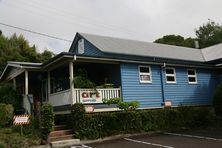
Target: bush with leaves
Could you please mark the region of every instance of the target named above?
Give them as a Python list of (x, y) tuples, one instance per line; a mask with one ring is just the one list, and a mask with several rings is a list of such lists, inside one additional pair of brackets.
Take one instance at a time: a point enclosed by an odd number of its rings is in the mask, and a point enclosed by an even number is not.
[(86, 121), (85, 118), (85, 113), (86, 113), (84, 105), (81, 103), (76, 103), (72, 105), (71, 108), (71, 121), (73, 132), (78, 135), (79, 133), (80, 135), (81, 130), (84, 129), (85, 121)]
[(109, 99), (104, 99), (102, 100), (104, 104), (110, 105), (113, 104), (117, 104), (123, 100), (120, 98), (111, 98)]
[(216, 88), (213, 98), (213, 105), (215, 112), (215, 114), (222, 117), (222, 83), (220, 84), (216, 87)]
[(74, 87), (77, 88), (95, 88), (95, 84), (88, 79), (87, 72), (85, 69), (77, 69), (76, 73), (75, 74), (74, 81), (73, 79)]
[(112, 98), (110, 99), (104, 99), (102, 100), (104, 104), (110, 105), (112, 104), (116, 104), (116, 108), (117, 107), (122, 110), (127, 111), (132, 111), (139, 107), (139, 102), (137, 101), (123, 102), (121, 98)]
[(25, 135), (21, 136), (20, 134), (20, 130), (16, 131), (15, 132), (13, 128), (3, 128), (5, 129), (0, 129), (0, 148), (2, 144), (3, 148), (29, 148), (36, 145), (40, 145), (41, 140), (40, 139), (39, 137), (36, 137), (36, 135), (31, 135), (29, 136)]
[(42, 131), (41, 130), (42, 135), (42, 138), (45, 140), (47, 140), (49, 133), (53, 130), (54, 124), (54, 115), (53, 108), (51, 104), (44, 104), (41, 108), (41, 125)]
[[(128, 133), (148, 131), (163, 130), (186, 129), (192, 128), (207, 127), (211, 127), (214, 120), (215, 122), (215, 117), (212, 111), (212, 108), (206, 107), (179, 107), (177, 108), (158, 109), (146, 110), (141, 110), (121, 112), (113, 112), (93, 113), (87, 114), (83, 111), (80, 112), (81, 116), (76, 115), (76, 117), (80, 117), (82, 119), (80, 120), (77, 119), (75, 124), (73, 124), (75, 131), (75, 137), (82, 139), (95, 139), (116, 134)], [(76, 118), (73, 118), (72, 121), (74, 123)], [(80, 105), (81, 109), (84, 106)]]
[(22, 100), (22, 96), (20, 95), (19, 94), (13, 87), (12, 85), (8, 84), (0, 84), (0, 103), (11, 104), (12, 104), (15, 110), (20, 109), (21, 109)]
[(128, 111), (137, 110), (135, 109), (139, 107), (139, 102), (137, 101), (133, 101), (129, 102), (118, 102), (117, 105), (118, 108), (125, 111)]
[(4, 104), (0, 104), (0, 127), (5, 127), (11, 125), (13, 118), (14, 113), (14, 109), (12, 105), (8, 104), (9, 105)]

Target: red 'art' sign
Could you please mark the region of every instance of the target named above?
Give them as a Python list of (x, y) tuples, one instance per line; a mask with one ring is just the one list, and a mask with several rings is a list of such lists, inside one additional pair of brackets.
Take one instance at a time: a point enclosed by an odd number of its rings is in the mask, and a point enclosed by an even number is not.
[(102, 103), (101, 91), (97, 90), (99, 91), (88, 91), (80, 90), (80, 102), (84, 104), (100, 103)]

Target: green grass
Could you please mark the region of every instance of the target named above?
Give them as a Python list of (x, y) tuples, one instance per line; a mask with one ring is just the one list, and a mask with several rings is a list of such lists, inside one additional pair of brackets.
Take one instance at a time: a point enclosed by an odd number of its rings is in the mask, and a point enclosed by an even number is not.
[(32, 133), (21, 136), (20, 133), (15, 130), (11, 127), (12, 128), (8, 128), (0, 129), (0, 148), (12, 147), (13, 148), (19, 148), (24, 147), (22, 148), (27, 148), (34, 145), (39, 145), (41, 141), (38, 135)]

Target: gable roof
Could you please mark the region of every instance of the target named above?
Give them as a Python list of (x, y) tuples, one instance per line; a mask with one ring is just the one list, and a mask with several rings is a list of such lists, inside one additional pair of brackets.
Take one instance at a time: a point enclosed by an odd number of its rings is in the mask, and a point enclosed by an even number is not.
[(189, 61), (201, 62), (205, 62), (205, 60), (203, 54), (200, 49), (191, 48), (175, 46), (163, 44), (156, 43), (152, 43), (140, 41), (125, 39), (95, 35), (83, 33), (79, 33), (79, 35), (86, 39), (100, 50), (105, 53), (120, 54), (132, 55), (139, 56), (143, 56), (161, 58)]
[(210, 61), (220, 59), (222, 58), (222, 43), (219, 44), (205, 48), (201, 49), (205, 59), (205, 61)]
[(3, 77), (8, 70), (9, 72), (11, 68), (26, 69), (40, 69), (42, 64), (43, 63), (38, 63), (24, 62), (8, 61), (7, 64), (4, 69), (0, 76), (0, 80), (2, 80)]

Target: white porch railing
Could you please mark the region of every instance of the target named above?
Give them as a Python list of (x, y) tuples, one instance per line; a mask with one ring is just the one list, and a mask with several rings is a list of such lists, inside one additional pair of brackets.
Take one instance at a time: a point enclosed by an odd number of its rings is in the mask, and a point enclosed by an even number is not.
[[(105, 88), (103, 89), (95, 89), (97, 90), (91, 89), (74, 89), (74, 98), (72, 98), (74, 103), (77, 102), (79, 102), (85, 104), (103, 103), (102, 100), (102, 99), (106, 99), (115, 98), (121, 97), (121, 92), (120, 88)], [(52, 94), (49, 95), (49, 97), (48, 101), (54, 106), (60, 106), (64, 105), (71, 104), (71, 94), (70, 89), (64, 91)]]
[(70, 102), (71, 99), (69, 98), (71, 97), (70, 93), (70, 89), (67, 90), (51, 94), (49, 96), (48, 102), (54, 106), (60, 106), (70, 104), (71, 100)]
[(76, 102), (87, 103), (85, 104), (90, 103), (102, 103), (102, 99), (119, 98), (121, 96), (120, 92), (120, 88), (106, 88), (102, 89), (95, 89), (97, 90), (91, 89), (74, 89), (75, 94), (75, 98), (73, 99), (76, 99), (72, 102), (74, 102), (78, 101)]

